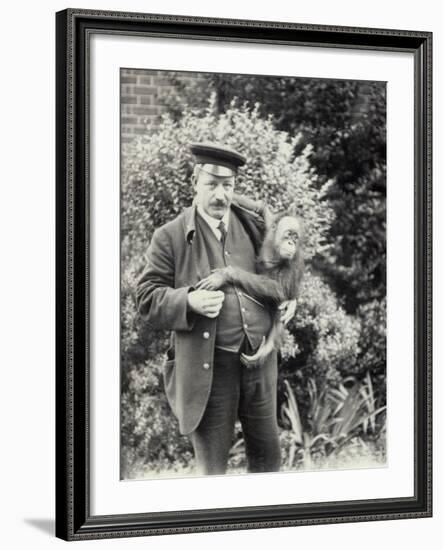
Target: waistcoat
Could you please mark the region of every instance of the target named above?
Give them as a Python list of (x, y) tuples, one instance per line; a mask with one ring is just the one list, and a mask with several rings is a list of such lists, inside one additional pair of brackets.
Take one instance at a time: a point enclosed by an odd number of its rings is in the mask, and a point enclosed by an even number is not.
[[(245, 293), (242, 288), (229, 284), (221, 289), (226, 293), (223, 305), (217, 318), (217, 324), (215, 346), (237, 353), (246, 335), (252, 348), (256, 349), (260, 344), (264, 335), (269, 332), (271, 324), (270, 314), (259, 301)], [(196, 229), (202, 237), (202, 241), (205, 246), (211, 269), (222, 268), (230, 265), (255, 273), (255, 255), (253, 245), (248, 234), (235, 213), (231, 210), (226, 239), (224, 247), (205, 220), (197, 212), (196, 219)]]

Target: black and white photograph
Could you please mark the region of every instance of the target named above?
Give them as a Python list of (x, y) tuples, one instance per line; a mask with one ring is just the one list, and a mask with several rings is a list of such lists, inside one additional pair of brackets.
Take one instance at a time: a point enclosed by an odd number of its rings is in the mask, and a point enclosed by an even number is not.
[(386, 82), (375, 81), (120, 68), (120, 193), (120, 480), (332, 470), (386, 467), (387, 452), (386, 337)]

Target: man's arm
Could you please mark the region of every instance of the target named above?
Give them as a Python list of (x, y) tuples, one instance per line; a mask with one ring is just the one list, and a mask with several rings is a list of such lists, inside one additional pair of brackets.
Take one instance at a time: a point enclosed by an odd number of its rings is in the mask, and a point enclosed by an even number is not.
[(233, 202), (237, 204), (237, 205), (258, 215), (264, 220), (266, 228), (267, 228), (271, 225), (273, 216), (272, 212), (264, 200), (255, 200), (245, 195), (240, 195), (235, 193), (233, 197)]
[(137, 284), (136, 291), (136, 299), (138, 310), (142, 318), (155, 328), (182, 331), (188, 331), (192, 329), (194, 322), (194, 314), (188, 310), (187, 299), (188, 293), (193, 287), (174, 288), (175, 270), (175, 264), (172, 249), (172, 244), (168, 235), (163, 229), (159, 227), (154, 233), (147, 252), (147, 264)]
[(243, 208), (244, 208), (262, 216), (263, 217), (264, 210), (266, 206), (264, 200), (259, 200), (257, 201), (247, 196), (234, 193), (233, 197), (233, 201)]

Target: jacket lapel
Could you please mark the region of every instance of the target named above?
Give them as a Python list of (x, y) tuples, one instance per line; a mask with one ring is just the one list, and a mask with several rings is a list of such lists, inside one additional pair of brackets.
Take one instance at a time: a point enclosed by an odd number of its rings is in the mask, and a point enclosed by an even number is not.
[(259, 215), (254, 212), (247, 210), (233, 202), (231, 207), (237, 215), (241, 223), (242, 223), (252, 242), (254, 247), (255, 256), (258, 256), (265, 232), (265, 222)]
[(196, 229), (196, 207), (194, 203), (193, 205), (184, 211), (184, 220), (183, 224), (184, 236), (184, 245), (186, 248), (186, 256), (190, 258), (191, 269), (189, 275), (189, 284), (194, 285), (209, 274), (209, 258), (201, 236)]
[[(192, 269), (193, 273), (189, 273), (190, 277), (189, 284), (193, 285), (209, 274), (209, 258), (201, 236), (196, 229), (196, 206), (193, 204), (184, 211), (183, 226), (184, 245), (191, 258)], [(258, 255), (265, 231), (265, 224), (263, 219), (256, 213), (245, 209), (234, 202), (230, 206), (241, 222), (253, 243), (255, 254)]]

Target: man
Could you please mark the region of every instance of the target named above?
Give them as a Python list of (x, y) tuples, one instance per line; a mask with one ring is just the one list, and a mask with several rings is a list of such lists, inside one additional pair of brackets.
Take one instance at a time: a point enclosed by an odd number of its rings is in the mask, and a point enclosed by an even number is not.
[[(277, 360), (275, 351), (262, 368), (249, 369), (240, 364), (240, 354), (254, 352), (271, 327), (270, 315), (262, 302), (231, 284), (218, 291), (195, 289), (196, 284), (214, 269), (232, 265), (255, 273), (255, 258), (266, 228), (257, 203), (250, 202), (251, 211), (243, 207), (233, 198), (237, 169), (245, 163), (245, 157), (233, 150), (211, 142), (190, 145), (196, 162), (191, 180), (195, 191), (194, 203), (175, 219), (155, 231), (147, 253), (147, 265), (137, 285), (137, 301), (140, 315), (155, 328), (172, 329), (171, 342), (164, 368), (164, 379), (167, 398), (178, 420), (181, 433), (189, 435), (195, 451), (197, 470), (203, 474), (225, 474), (236, 418), (241, 421), (250, 473), (276, 471), (280, 468), (280, 451), (276, 413)], [(294, 311), (284, 313), (287, 321)]]

